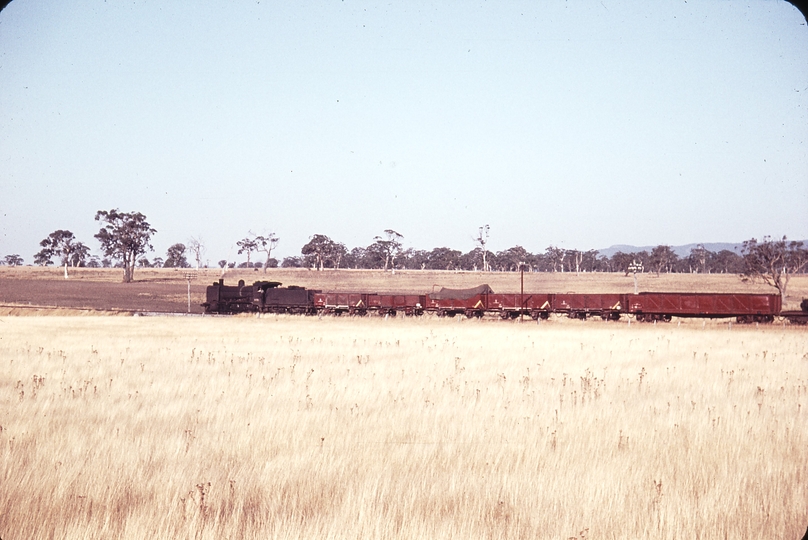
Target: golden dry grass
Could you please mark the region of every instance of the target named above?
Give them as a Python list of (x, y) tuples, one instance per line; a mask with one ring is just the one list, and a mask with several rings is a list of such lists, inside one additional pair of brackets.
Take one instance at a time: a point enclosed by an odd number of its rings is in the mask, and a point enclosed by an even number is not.
[(799, 538), (808, 522), (808, 339), (804, 329), (780, 325), (742, 326), (696, 321), (658, 325), (553, 320), (543, 324), (425, 318), (398, 320), (269, 316), (221, 318), (2, 317), (0, 327), (0, 535), (3, 539), (186, 538), (595, 538), (629, 539)]

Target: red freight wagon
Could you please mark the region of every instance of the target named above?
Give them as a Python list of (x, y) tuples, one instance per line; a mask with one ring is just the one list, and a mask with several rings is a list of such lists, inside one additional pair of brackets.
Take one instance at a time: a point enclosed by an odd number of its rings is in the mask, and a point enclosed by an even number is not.
[(540, 318), (547, 319), (551, 310), (551, 295), (547, 294), (520, 293), (511, 293), (507, 294), (488, 294), (488, 310), (498, 312), (502, 318), (515, 318), (521, 314), (529, 314), (534, 320)]
[(680, 293), (648, 293), (623, 295), (628, 312), (635, 314), (638, 320), (670, 320), (672, 316), (683, 317), (704, 317), (709, 318), (736, 317), (739, 322), (771, 322), (781, 309), (781, 299), (779, 295), (756, 294)]
[(425, 295), (385, 294), (368, 294), (367, 299), (368, 309), (377, 311), (381, 314), (386, 314), (395, 315), (398, 313), (403, 313), (407, 315), (423, 315), (425, 303), (426, 304)]
[(568, 293), (566, 294), (556, 294), (552, 295), (552, 301), (553, 311), (557, 313), (567, 313), (570, 318), (586, 319), (589, 315), (598, 315), (605, 319), (617, 320), (624, 309), (622, 299), (620, 294), (580, 294)]
[(364, 293), (348, 293), (328, 292), (326, 293), (314, 293), (313, 298), (314, 306), (317, 311), (323, 311), (327, 313), (341, 314), (344, 313), (357, 314), (361, 315), (366, 313), (368, 308), (367, 303), (368, 294)]

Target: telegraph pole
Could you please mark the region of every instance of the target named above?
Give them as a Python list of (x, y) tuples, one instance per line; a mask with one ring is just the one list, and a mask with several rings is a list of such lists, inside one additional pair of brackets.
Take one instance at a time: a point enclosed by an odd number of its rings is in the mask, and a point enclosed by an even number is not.
[(524, 271), (525, 263), (521, 262), (519, 266), (521, 275), (520, 278), (520, 322), (524, 321), (523, 320), (524, 310)]

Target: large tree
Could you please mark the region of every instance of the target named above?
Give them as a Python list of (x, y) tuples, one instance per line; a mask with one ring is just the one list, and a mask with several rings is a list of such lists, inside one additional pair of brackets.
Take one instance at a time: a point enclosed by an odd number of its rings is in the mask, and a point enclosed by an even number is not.
[(192, 237), (188, 242), (187, 247), (188, 250), (195, 261), (197, 270), (201, 267), (201, 263), (205, 248), (201, 238)]
[(728, 250), (721, 250), (713, 257), (713, 263), (715, 271), (722, 273), (736, 273), (740, 274), (744, 272), (744, 262), (743, 257), (732, 251)]
[(90, 248), (81, 242), (75, 242), (73, 252), (69, 257), (70, 261), (70, 265), (75, 268), (76, 267), (80, 267), (86, 265), (90, 257)]
[(478, 264), (482, 259), (482, 250), (479, 246), (466, 253), (462, 254), (459, 258), (459, 265), (462, 269), (466, 270), (470, 270), (477, 271), (479, 268)]
[(186, 257), (186, 246), (181, 243), (176, 243), (168, 248), (166, 255), (166, 259), (163, 264), (163, 267), (170, 268), (187, 268), (190, 266)]
[(11, 254), (5, 256), (3, 261), (6, 265), (15, 267), (23, 265), (23, 259), (17, 254)]
[(480, 250), (482, 257), (482, 271), (489, 271), (488, 256), (487, 258), (488, 252), (486, 246), (488, 242), (490, 227), (487, 223), (486, 225), (479, 227), (478, 236), (474, 240), (479, 244)]
[(553, 272), (557, 272), (559, 267), (563, 273), (564, 269), (564, 261), (567, 255), (567, 251), (552, 245), (546, 248), (545, 253), (545, 257)]
[(128, 283), (133, 280), (135, 263), (139, 256), (153, 249), (150, 243), (151, 236), (157, 232), (146, 220), (146, 216), (139, 212), (120, 212), (117, 208), (109, 211), (98, 211), (94, 219), (105, 224), (95, 237), (101, 244), (104, 254), (120, 261), (123, 267), (124, 273), (123, 282)]
[(251, 267), (251, 252), (256, 251), (258, 246), (256, 241), (251, 238), (247, 237), (243, 239), (236, 242), (236, 245), (239, 247), (238, 254), (247, 253), (247, 267)]
[(68, 230), (55, 230), (39, 243), (43, 249), (35, 255), (35, 260), (42, 262), (49, 260), (55, 256), (59, 256), (64, 267), (64, 278), (68, 280), (68, 268), (72, 257), (76, 252), (83, 253), (86, 248), (84, 245), (76, 241), (74, 234)]
[(658, 277), (661, 271), (671, 272), (671, 267), (678, 261), (678, 257), (669, 245), (660, 245), (652, 249), (650, 256), (651, 267), (655, 270)]
[(496, 253), (496, 265), (503, 271), (519, 271), (523, 264), (532, 270), (534, 256), (521, 246), (518, 245)]
[(365, 247), (355, 247), (345, 254), (342, 261), (343, 265), (349, 268), (367, 268), (367, 253)]
[(436, 247), (426, 255), (426, 260), (422, 263), (425, 268), (433, 270), (452, 270), (460, 266), (460, 258), (462, 254), (460, 251), (451, 249), (447, 247)]
[(687, 258), (688, 265), (691, 272), (695, 271), (699, 273), (708, 273), (710, 270), (709, 264), (716, 254), (706, 249), (703, 244), (698, 244), (696, 247), (692, 248)]
[(387, 238), (386, 240), (379, 236), (374, 238), (375, 243), (368, 247), (368, 251), (375, 253), (384, 261), (383, 270), (386, 271), (388, 267), (395, 268), (395, 258), (401, 253), (402, 245), (400, 240), (404, 236), (390, 228), (384, 231)]
[(266, 269), (270, 266), (272, 258), (271, 257), (271, 253), (279, 241), (279, 238), (273, 232), (266, 235), (256, 235), (254, 239), (255, 245), (255, 250), (258, 252), (262, 252), (266, 253), (266, 259), (264, 265), (264, 273), (266, 273)]
[(333, 260), (334, 266), (338, 267), (342, 258), (347, 251), (344, 245), (335, 242), (326, 235), (316, 234), (310, 237), (310, 241), (301, 248), (301, 253), (308, 258), (313, 261), (315, 268), (322, 271), (327, 260)]
[(768, 285), (777, 289), (784, 303), (788, 284), (791, 274), (802, 272), (808, 265), (808, 251), (803, 246), (803, 242), (792, 241), (788, 242), (785, 236), (780, 240), (773, 240), (767, 236), (760, 242), (753, 238), (743, 243), (742, 252), (744, 264), (744, 270), (741, 276), (744, 281), (753, 281), (759, 279)]

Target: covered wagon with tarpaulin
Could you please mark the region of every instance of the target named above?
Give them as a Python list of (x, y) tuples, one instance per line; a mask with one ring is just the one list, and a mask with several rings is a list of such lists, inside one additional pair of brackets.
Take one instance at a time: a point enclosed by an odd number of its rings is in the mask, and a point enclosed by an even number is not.
[(495, 292), (486, 284), (466, 289), (457, 289), (441, 288), (426, 295), (426, 310), (435, 312), (439, 316), (447, 316), (452, 317), (458, 314), (464, 314), (469, 317), (481, 317), (488, 309), (489, 296)]

